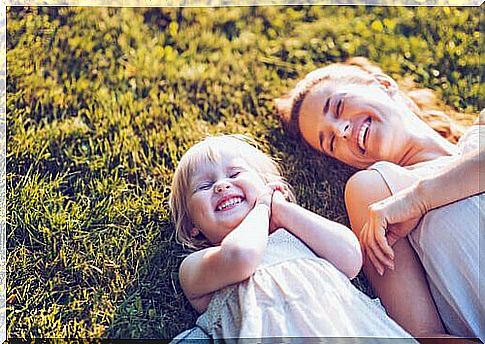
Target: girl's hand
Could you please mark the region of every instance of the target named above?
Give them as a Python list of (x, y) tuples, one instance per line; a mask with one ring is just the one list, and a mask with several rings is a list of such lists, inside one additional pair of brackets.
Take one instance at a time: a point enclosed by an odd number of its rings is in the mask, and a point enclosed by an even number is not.
[(398, 240), (404, 237), (414, 229), (423, 215), (428, 211), (425, 203), (419, 195), (416, 186), (413, 186), (370, 206), (369, 207), (368, 220), (364, 225), (359, 238), (363, 250), (380, 275), (383, 275), (385, 267), (394, 269), (394, 253), (392, 247)]
[(277, 229), (281, 227), (281, 225), (278, 221), (278, 212), (281, 204), (286, 203), (289, 195), (286, 185), (280, 182), (273, 182), (266, 185), (267, 190), (260, 195), (257, 200), (256, 204), (262, 203), (266, 205), (270, 208), (270, 225), (269, 232), (272, 233)]

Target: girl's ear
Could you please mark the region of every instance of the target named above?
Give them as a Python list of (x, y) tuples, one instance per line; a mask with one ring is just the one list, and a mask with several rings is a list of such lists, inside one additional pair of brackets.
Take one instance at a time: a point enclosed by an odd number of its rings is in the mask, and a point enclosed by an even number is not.
[(192, 238), (193, 238), (200, 234), (200, 230), (196, 227), (194, 226), (191, 231), (190, 234)]
[(391, 96), (393, 96), (398, 92), (399, 88), (396, 82), (389, 76), (383, 73), (373, 73), (373, 75), (376, 80), (382, 88), (384, 88), (387, 93)]

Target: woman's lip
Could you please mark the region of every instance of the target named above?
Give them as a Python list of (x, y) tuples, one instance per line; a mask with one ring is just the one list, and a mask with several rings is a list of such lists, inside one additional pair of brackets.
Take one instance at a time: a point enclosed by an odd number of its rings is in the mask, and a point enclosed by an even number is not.
[(368, 122), (368, 126), (364, 135), (363, 141), (365, 149), (364, 150), (363, 154), (365, 154), (366, 153), (368, 149), (368, 145), (369, 143), (372, 123), (372, 119), (370, 117), (365, 121)]
[(359, 134), (362, 127), (367, 120), (370, 119), (370, 116), (361, 116), (363, 117), (359, 118), (353, 126), (352, 131), (352, 140), (354, 145), (357, 149), (357, 150), (363, 154), (362, 150), (359, 145), (358, 140), (359, 142)]

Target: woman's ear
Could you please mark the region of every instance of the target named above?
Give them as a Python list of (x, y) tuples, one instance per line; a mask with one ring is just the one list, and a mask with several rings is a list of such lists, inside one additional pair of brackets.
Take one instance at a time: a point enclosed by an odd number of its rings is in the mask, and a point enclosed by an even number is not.
[(385, 91), (391, 96), (393, 96), (398, 93), (399, 87), (397, 84), (394, 79), (393, 79), (389, 76), (383, 73), (373, 73), (374, 77), (381, 87), (385, 89)]
[(285, 97), (278, 98), (274, 101), (277, 114), (284, 122), (289, 122), (291, 119), (291, 112), (292, 104), (293, 102), (291, 97), (289, 96), (283, 96)]
[(200, 234), (200, 230), (198, 228), (194, 226), (191, 230), (190, 234), (192, 238), (194, 238), (198, 235)]

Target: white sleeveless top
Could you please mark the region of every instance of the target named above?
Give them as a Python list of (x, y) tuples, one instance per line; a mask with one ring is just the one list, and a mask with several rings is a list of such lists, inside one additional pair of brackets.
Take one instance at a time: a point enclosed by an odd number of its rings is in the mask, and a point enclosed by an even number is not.
[[(249, 344), (255, 342), (255, 338), (268, 338), (273, 342), (276, 337), (298, 337), (302, 343), (305, 337), (313, 337), (313, 341), (322, 337), (383, 337), (406, 338), (406, 343), (413, 342), (408, 334), (386, 314), (383, 308), (352, 285), (347, 277), (326, 260), (319, 257), (300, 240), (282, 227), (270, 235), (262, 262), (254, 274), (245, 281), (226, 287), (214, 293), (206, 311), (197, 319), (197, 325), (209, 334), (214, 340), (223, 339), (227, 342), (231, 338), (240, 342), (246, 338)], [(347, 338), (346, 343), (367, 343), (366, 338)]]
[[(417, 253), (426, 272), (431, 292), (443, 322), (449, 333), (459, 336), (485, 338), (482, 318), (485, 313), (485, 297), (480, 298), (479, 290), (484, 288), (484, 279), (479, 279), (479, 242), (485, 243), (484, 238), (485, 209), (480, 207), (480, 203), (485, 204), (485, 194), (482, 193), (465, 199), (430, 211), (421, 220), (417, 226), (408, 236), (410, 242)], [(428, 176), (461, 157), (458, 155), (444, 157), (405, 168), (389, 162), (379, 162), (368, 168), (379, 172), (393, 194), (397, 192), (397, 178), (405, 175), (420, 178)], [(459, 141), (458, 148), (462, 154), (479, 148), (479, 137), (485, 133), (480, 133), (479, 126), (472, 126)], [(442, 192), (446, 192), (445, 185)]]

